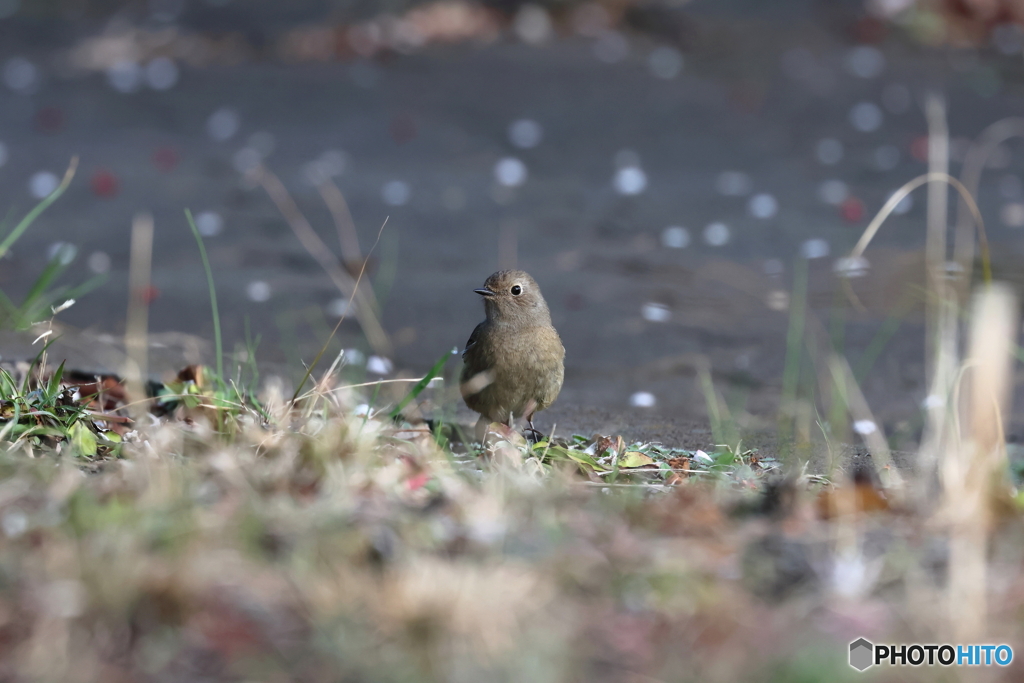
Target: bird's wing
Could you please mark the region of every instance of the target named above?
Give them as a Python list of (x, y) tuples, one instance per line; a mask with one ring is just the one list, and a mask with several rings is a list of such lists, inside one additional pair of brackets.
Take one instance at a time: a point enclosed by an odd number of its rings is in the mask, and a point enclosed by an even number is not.
[(466, 354), (478, 341), (482, 331), (482, 329), (486, 321), (480, 323), (475, 327), (468, 340), (462, 353), (463, 360), (466, 360)]

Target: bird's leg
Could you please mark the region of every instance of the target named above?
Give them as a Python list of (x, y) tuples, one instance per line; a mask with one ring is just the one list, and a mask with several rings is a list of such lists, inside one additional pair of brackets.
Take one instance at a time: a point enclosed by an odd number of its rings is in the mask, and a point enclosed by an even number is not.
[(532, 410), (526, 414), (525, 418), (529, 426), (526, 431), (531, 434), (535, 443), (543, 439), (544, 435), (535, 428), (532, 419), (535, 411)]

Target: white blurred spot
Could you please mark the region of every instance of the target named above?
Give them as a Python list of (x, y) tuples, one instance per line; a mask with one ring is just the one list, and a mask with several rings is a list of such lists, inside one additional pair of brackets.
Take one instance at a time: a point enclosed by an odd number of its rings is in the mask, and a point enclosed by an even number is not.
[(784, 271), (784, 265), (780, 259), (767, 259), (763, 265), (763, 271), (766, 275), (773, 276), (781, 275)]
[(357, 417), (363, 417), (368, 418), (372, 416), (373, 412), (368, 404), (363, 403), (358, 405), (353, 408), (353, 415)]
[(848, 187), (845, 182), (835, 179), (823, 181), (818, 188), (818, 195), (820, 200), (826, 204), (837, 205), (841, 204), (846, 200), (849, 195)]
[(157, 57), (148, 63), (145, 70), (145, 79), (150, 88), (161, 91), (170, 89), (177, 83), (179, 76), (179, 70), (174, 61), (166, 57)]
[(748, 204), (748, 210), (751, 216), (760, 219), (769, 219), (775, 216), (778, 210), (778, 204), (774, 196), (768, 193), (760, 193), (752, 197)]
[(601, 34), (593, 43), (593, 54), (600, 61), (610, 64), (620, 62), (628, 56), (629, 52), (629, 44), (626, 38), (619, 32), (613, 30), (609, 30)]
[(350, 310), (350, 303), (348, 298), (339, 297), (331, 301), (326, 308), (328, 314), (335, 317), (342, 317), (347, 315)]
[(801, 255), (807, 259), (813, 259), (822, 258), (828, 256), (830, 252), (830, 246), (826, 240), (819, 238), (815, 238), (805, 241), (801, 246)]
[(872, 132), (877, 130), (881, 127), (883, 115), (881, 110), (876, 104), (869, 102), (861, 102), (853, 106), (849, 113), (849, 120), (852, 126), (857, 130), (863, 132)]
[(881, 171), (887, 171), (892, 170), (898, 166), (901, 156), (900, 150), (895, 145), (886, 144), (880, 146), (875, 150), (873, 155), (876, 168)]
[(775, 290), (768, 293), (766, 297), (765, 303), (771, 310), (780, 311), (784, 311), (788, 309), (789, 301), (789, 295), (787, 292), (780, 290)]
[(885, 59), (881, 51), (872, 46), (863, 45), (854, 48), (846, 54), (845, 65), (850, 74), (860, 78), (868, 79), (878, 77), (885, 68)]
[(0, 142), (0, 167), (4, 166), (8, 160), (9, 156), (8, 150), (6, 145), (2, 142)]
[(827, 165), (834, 165), (840, 162), (844, 155), (844, 148), (840, 141), (833, 138), (825, 138), (818, 142), (816, 148), (816, 155), (820, 163)]
[(10, 89), (17, 92), (28, 93), (34, 90), (38, 84), (39, 76), (37, 67), (25, 58), (19, 57), (13, 57), (6, 61), (3, 72), (3, 80)]
[(907, 10), (915, 3), (915, 0), (869, 0), (865, 3), (868, 13), (878, 18), (887, 19), (893, 19)]
[(207, 131), (210, 137), (218, 141), (225, 141), (233, 137), (238, 131), (240, 127), (240, 118), (237, 112), (233, 109), (227, 107), (223, 107), (214, 112), (209, 118), (207, 122)]
[(648, 408), (653, 407), (656, 403), (656, 399), (653, 393), (641, 391), (631, 395), (630, 400), (630, 405), (634, 407)]
[(717, 176), (716, 183), (716, 188), (719, 193), (726, 196), (743, 196), (751, 192), (753, 184), (749, 175), (743, 172), (737, 171), (724, 171)]
[(624, 195), (634, 195), (642, 193), (646, 189), (647, 183), (647, 178), (645, 173), (639, 166), (627, 166), (617, 171), (613, 182), (616, 191)]
[(400, 206), (406, 204), (409, 200), (411, 196), (411, 188), (406, 182), (398, 180), (388, 181), (382, 188), (381, 197), (385, 203), (392, 206)]
[(69, 243), (60, 241), (51, 244), (47, 251), (47, 259), (51, 262), (56, 262), (63, 266), (69, 265), (75, 258), (77, 254), (77, 247)]
[(682, 53), (678, 50), (669, 46), (659, 46), (652, 51), (648, 58), (648, 65), (652, 73), (659, 78), (668, 80), (674, 78), (679, 74), (683, 67), (684, 61)]
[(731, 235), (729, 227), (725, 224), (721, 222), (714, 222), (705, 227), (703, 234), (704, 239), (706, 243), (712, 246), (724, 246), (729, 240)]
[(142, 68), (134, 61), (123, 60), (117, 62), (108, 68), (106, 72), (108, 83), (116, 90), (122, 93), (129, 93), (136, 92), (142, 84), (143, 74)]
[(1024, 203), (1007, 203), (1002, 207), (1001, 214), (1001, 220), (1007, 227), (1018, 228), (1024, 227)]
[(552, 24), (550, 16), (546, 9), (538, 5), (527, 4), (522, 6), (516, 14), (513, 23), (514, 30), (521, 40), (528, 43), (535, 44), (546, 41), (552, 34)]
[(914, 199), (912, 195), (907, 195), (897, 203), (892, 212), (897, 215), (902, 215), (908, 213), (913, 207), (914, 203)]
[(219, 213), (212, 211), (204, 211), (195, 216), (195, 220), (196, 228), (203, 237), (213, 237), (221, 233), (225, 222)]
[(866, 276), (869, 271), (869, 263), (866, 258), (859, 256), (857, 257), (851, 256), (841, 258), (836, 261), (833, 267), (833, 271), (840, 277), (847, 278), (856, 278)]
[(354, 366), (361, 366), (365, 364), (366, 360), (365, 354), (358, 349), (352, 348), (344, 350), (343, 354), (344, 361), (347, 365)]
[(699, 460), (708, 463), (713, 463), (714, 461), (712, 457), (702, 450), (698, 450), (694, 452), (694, 457)]
[(1024, 36), (1021, 29), (1018, 25), (1011, 23), (1002, 23), (993, 28), (991, 34), (991, 39), (996, 48), (1004, 55), (1014, 55), (1020, 53), (1024, 44)]
[(3, 529), (5, 535), (10, 538), (14, 538), (20, 536), (27, 530), (28, 524), (28, 519), (25, 513), (21, 510), (17, 508), (13, 508), (5, 512), (0, 520), (0, 525)]
[(645, 320), (652, 322), (667, 322), (671, 317), (671, 313), (669, 308), (665, 304), (651, 302), (643, 305), (642, 310), (642, 315)]
[(853, 427), (856, 432), (861, 435), (869, 435), (877, 431), (877, 426), (872, 420), (865, 419), (855, 421)]
[(271, 287), (267, 282), (258, 280), (250, 282), (247, 286), (246, 290), (248, 298), (254, 302), (265, 302), (269, 300), (271, 295)]
[(500, 184), (507, 187), (517, 187), (522, 185), (526, 181), (528, 173), (525, 164), (519, 159), (512, 157), (507, 157), (498, 161), (494, 167), (493, 172), (495, 180)]
[(886, 86), (883, 90), (881, 96), (882, 103), (886, 110), (893, 114), (901, 114), (905, 113), (909, 110), (911, 103), (911, 94), (908, 88), (901, 84), (894, 83)]
[(29, 187), (31, 195), (39, 200), (49, 195), (58, 188), (60, 181), (56, 175), (47, 171), (41, 171), (32, 175), (29, 182)]
[(930, 394), (922, 401), (922, 407), (929, 410), (943, 407), (945, 403), (944, 399), (940, 396), (935, 394)]
[(529, 149), (537, 146), (541, 141), (543, 134), (543, 129), (539, 123), (530, 119), (521, 119), (514, 122), (509, 126), (508, 135), (510, 142), (517, 147), (524, 149)]
[(664, 229), (661, 236), (663, 245), (670, 248), (685, 248), (690, 244), (691, 238), (689, 232), (686, 228), (679, 226), (671, 226)]
[(390, 373), (393, 368), (393, 364), (389, 359), (374, 355), (368, 358), (366, 366), (367, 371), (374, 374), (383, 375)]
[(89, 270), (96, 274), (102, 274), (108, 272), (111, 266), (111, 259), (109, 255), (102, 251), (94, 251), (88, 258), (87, 263)]
[[(1018, 175), (1008, 174), (1002, 177), (999, 182), (999, 192), (1002, 198), (1007, 199), (1015, 199), (1024, 194), (1024, 185)], [(2, 143), (0, 143), (0, 166), (3, 166), (3, 152)]]
[(259, 166), (262, 161), (262, 156), (259, 151), (250, 147), (244, 147), (235, 152), (232, 158), (232, 165), (238, 173), (245, 174)]

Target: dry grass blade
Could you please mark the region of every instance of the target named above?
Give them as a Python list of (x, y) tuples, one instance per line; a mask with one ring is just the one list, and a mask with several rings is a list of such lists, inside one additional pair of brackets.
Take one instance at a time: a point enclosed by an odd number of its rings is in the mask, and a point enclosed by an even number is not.
[(988, 243), (983, 220), (977, 204), (965, 185), (960, 180), (945, 173), (933, 174), (929, 173), (918, 176), (907, 182), (892, 194), (866, 228), (851, 253), (850, 257), (861, 257), (886, 220), (902, 200), (912, 192), (927, 183), (938, 181), (946, 182), (957, 190), (974, 221), (973, 225), (978, 233), (978, 239), (982, 248), (983, 265), (986, 269), (987, 279), (991, 278)]
[(315, 185), (332, 216), (338, 233), (343, 263), (358, 265), (362, 260), (358, 237), (353, 219), (346, 200), (343, 194), (337, 186), (329, 177), (325, 177), (323, 181)]
[(892, 456), (881, 424), (875, 419), (846, 359), (834, 354), (829, 356), (828, 365), (834, 382), (841, 386), (851, 417), (856, 421), (865, 425), (864, 429), (858, 430), (871, 454), (883, 484), (888, 489), (902, 489), (903, 481), (892, 461)]
[(392, 349), (390, 341), (383, 329), (377, 316), (378, 307), (372, 293), (359, 289), (356, 280), (343, 268), (338, 260), (312, 227), (282, 183), (272, 172), (261, 165), (250, 173), (268, 194), (304, 247), (317, 261), (342, 293), (348, 296), (355, 305), (354, 312), (372, 348), (381, 355), (390, 356)]
[[(320, 360), (337, 331), (347, 316), (347, 313), (341, 316), (322, 347), (310, 365), (302, 379), (297, 386), (295, 391), (291, 399), (291, 404), (294, 404), (297, 399), (302, 388), (311, 375), (317, 364)], [(369, 255), (373, 253), (387, 224), (387, 217), (382, 224), (375, 241), (369, 252), (367, 260), (363, 260), (358, 276), (354, 282), (353, 289), (348, 302), (347, 310), (351, 309), (353, 301), (359, 292), (359, 286), (365, 273)], [(356, 312), (358, 316), (359, 309), (357, 306)]]
[[(151, 275), (153, 236), (153, 217), (147, 213), (140, 213), (134, 217), (132, 227), (130, 268), (129, 273), (129, 305), (127, 314), (125, 343), (128, 357), (125, 374), (130, 395), (140, 399), (145, 397), (144, 383), (146, 379), (148, 342), (147, 338), (149, 301), (148, 297)], [(136, 408), (133, 412), (134, 419), (141, 417), (146, 408)]]
[(974, 642), (986, 636), (987, 566), (988, 538), (991, 531), (993, 502), (1000, 496), (1000, 485), (1006, 466), (1005, 436), (1003, 432), (1004, 416), (1008, 414), (1011, 396), (1015, 345), (1018, 325), (1016, 297), (1008, 287), (996, 284), (977, 294), (972, 313), (969, 354), (964, 364), (964, 375), (968, 384), (961, 422), (968, 430), (960, 440), (948, 440), (942, 463), (945, 518), (951, 526), (950, 555), (950, 572), (947, 597), (951, 625), (957, 642)]

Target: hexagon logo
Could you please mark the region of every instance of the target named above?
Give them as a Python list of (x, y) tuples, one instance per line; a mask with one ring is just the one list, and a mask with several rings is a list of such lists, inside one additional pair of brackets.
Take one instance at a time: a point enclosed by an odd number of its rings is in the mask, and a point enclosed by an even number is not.
[(873, 665), (873, 644), (864, 638), (860, 638), (850, 644), (849, 662), (850, 666), (860, 671), (864, 671)]

